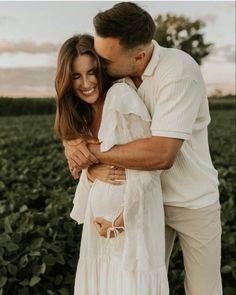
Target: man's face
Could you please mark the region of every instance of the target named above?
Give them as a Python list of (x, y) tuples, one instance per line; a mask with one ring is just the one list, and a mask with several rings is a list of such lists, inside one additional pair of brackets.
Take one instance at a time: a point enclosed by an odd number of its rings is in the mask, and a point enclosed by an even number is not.
[(132, 54), (132, 50), (125, 50), (120, 44), (118, 38), (108, 37), (101, 37), (96, 35), (94, 39), (94, 46), (96, 51), (100, 57), (104, 60), (106, 69), (109, 75), (115, 78), (122, 78), (134, 74), (135, 70), (135, 60)]

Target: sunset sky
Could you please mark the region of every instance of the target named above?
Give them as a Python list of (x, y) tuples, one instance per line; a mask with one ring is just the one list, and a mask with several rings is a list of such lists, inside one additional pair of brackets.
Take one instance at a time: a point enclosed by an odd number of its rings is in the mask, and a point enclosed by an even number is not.
[[(79, 33), (94, 33), (92, 21), (94, 15), (113, 6), (120, 1), (31, 1), (0, 1), (0, 96), (16, 96), (41, 97), (54, 95), (54, 78), (57, 54), (60, 44), (73, 35)], [(207, 24), (203, 31), (207, 42), (214, 43), (214, 49), (210, 56), (205, 59), (201, 67), (204, 78), (206, 82), (209, 95), (219, 89), (225, 94), (235, 93), (235, 1), (135, 1), (154, 17), (160, 14), (171, 13), (186, 16), (193, 20), (201, 19)]]

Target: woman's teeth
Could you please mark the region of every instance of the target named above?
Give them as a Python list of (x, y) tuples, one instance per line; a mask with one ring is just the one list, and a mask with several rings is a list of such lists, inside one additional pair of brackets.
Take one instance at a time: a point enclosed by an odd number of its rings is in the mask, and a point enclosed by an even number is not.
[(86, 90), (85, 92), (85, 90), (81, 92), (86, 95), (90, 95), (94, 92), (95, 88), (95, 87), (89, 90)]

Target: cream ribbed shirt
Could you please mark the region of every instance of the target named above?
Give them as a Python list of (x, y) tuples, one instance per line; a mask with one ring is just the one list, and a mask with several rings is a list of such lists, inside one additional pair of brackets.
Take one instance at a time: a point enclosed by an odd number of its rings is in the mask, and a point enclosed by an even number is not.
[[(143, 81), (138, 89), (135, 88), (147, 107), (152, 117), (151, 131), (153, 136), (158, 136), (183, 139), (184, 142), (171, 169), (162, 172), (161, 179), (164, 201), (166, 205), (193, 208), (199, 208), (207, 206), (214, 203), (219, 199), (218, 184), (218, 173), (214, 168), (211, 159), (209, 149), (207, 127), (210, 122), (209, 108), (208, 103), (205, 85), (199, 67), (192, 57), (180, 50), (160, 47), (154, 40), (154, 51), (151, 59), (142, 76)], [(131, 79), (126, 77), (125, 82), (134, 87), (135, 87)]]

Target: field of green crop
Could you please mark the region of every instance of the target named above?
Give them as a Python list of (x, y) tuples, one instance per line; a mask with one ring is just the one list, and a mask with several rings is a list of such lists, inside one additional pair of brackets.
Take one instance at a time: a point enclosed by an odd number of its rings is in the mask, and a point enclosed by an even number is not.
[[(53, 115), (35, 115), (33, 116), (22, 116), (0, 117), (0, 295), (44, 295), (48, 294), (69, 295), (73, 294), (73, 283), (79, 251), (81, 228), (69, 218), (76, 182), (70, 177), (63, 154), (63, 150), (59, 142), (53, 134)], [(235, 112), (231, 110), (212, 110), (212, 122), (209, 129), (210, 146), (214, 163), (219, 172), (222, 212), (223, 237), (222, 244), (222, 272), (225, 295), (235, 295), (234, 283), (236, 276), (236, 267), (234, 257), (235, 239), (235, 206), (234, 202), (235, 188)], [(182, 257), (177, 243), (173, 254), (169, 277), (172, 295), (184, 295), (182, 286), (183, 274)]]

